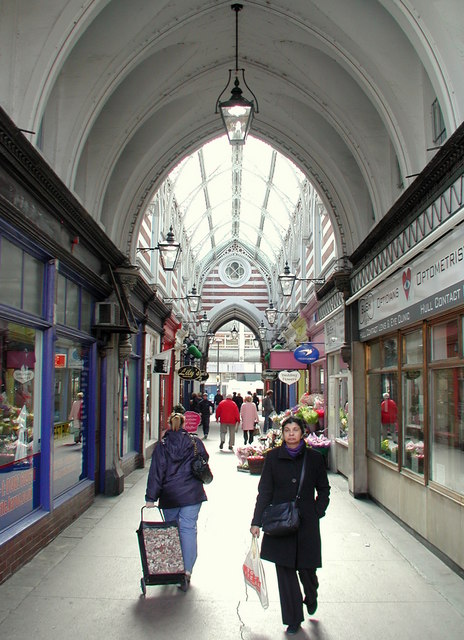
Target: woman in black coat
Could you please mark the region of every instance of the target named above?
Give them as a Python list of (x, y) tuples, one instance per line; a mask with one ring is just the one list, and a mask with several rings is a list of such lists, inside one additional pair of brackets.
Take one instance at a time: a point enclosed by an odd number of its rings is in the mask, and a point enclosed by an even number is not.
[[(264, 534), (261, 550), (261, 558), (275, 563), (277, 575), (283, 623), (287, 625), (287, 634), (296, 634), (304, 620), (303, 609), (304, 602), (310, 615), (316, 611), (318, 581), (315, 569), (321, 566), (321, 545), (319, 521), (325, 514), (329, 501), (330, 488), (323, 457), (319, 452), (307, 447), (304, 438), (306, 425), (303, 420), (295, 417), (288, 417), (282, 424), (284, 444), (268, 452), (258, 487), (258, 494), (250, 531), (255, 536), (259, 538), (263, 512), (269, 504), (276, 504), (294, 500), (297, 493), (304, 458), (306, 454), (306, 469), (299, 501), (300, 525), (296, 533), (280, 537), (274, 537)], [(305, 598), (302, 597), (298, 576), (303, 587)]]

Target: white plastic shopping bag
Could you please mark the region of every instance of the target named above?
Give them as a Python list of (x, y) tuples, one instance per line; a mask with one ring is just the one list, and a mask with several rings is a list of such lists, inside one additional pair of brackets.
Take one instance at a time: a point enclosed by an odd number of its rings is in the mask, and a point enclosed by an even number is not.
[(248, 600), (248, 592), (247, 587), (249, 586), (257, 592), (262, 606), (265, 610), (269, 605), (268, 596), (263, 565), (260, 557), (257, 538), (253, 535), (250, 549), (247, 554), (243, 566), (243, 571), (245, 582), (245, 587)]

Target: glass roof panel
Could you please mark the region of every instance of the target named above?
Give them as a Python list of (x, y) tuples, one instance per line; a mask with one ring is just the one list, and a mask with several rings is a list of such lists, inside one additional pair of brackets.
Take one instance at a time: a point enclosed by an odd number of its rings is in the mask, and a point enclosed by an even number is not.
[(274, 261), (280, 253), (282, 238), (288, 230), (290, 219), (300, 196), (300, 186), (304, 180), (303, 174), (287, 159), (269, 145), (249, 135), (246, 145), (233, 148), (224, 135), (205, 145), (180, 163), (169, 175), (177, 204), (184, 218), (184, 226), (194, 256), (201, 260), (206, 259), (209, 253), (223, 243), (237, 238), (253, 251), (262, 252), (268, 260)]

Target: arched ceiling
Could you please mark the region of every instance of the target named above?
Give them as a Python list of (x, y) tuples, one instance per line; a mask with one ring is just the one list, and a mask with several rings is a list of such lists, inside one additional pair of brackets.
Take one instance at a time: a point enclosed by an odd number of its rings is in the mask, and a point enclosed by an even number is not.
[[(37, 132), (30, 136), (59, 175), (122, 250), (129, 252), (139, 217), (161, 181), (181, 159), (221, 133), (220, 117), (214, 113), (216, 100), (235, 61), (235, 16), (228, 1), (206, 0), (43, 0), (31, 3), (2, 3), (0, 11), (0, 103), (20, 128)], [(317, 185), (338, 235), (341, 252), (350, 254), (433, 156), (430, 108), (435, 97), (439, 100), (448, 135), (461, 123), (464, 103), (462, 28), (462, 0), (272, 0), (247, 0), (239, 17), (239, 67), (245, 67), (247, 81), (260, 102), (251, 133), (283, 152)]]

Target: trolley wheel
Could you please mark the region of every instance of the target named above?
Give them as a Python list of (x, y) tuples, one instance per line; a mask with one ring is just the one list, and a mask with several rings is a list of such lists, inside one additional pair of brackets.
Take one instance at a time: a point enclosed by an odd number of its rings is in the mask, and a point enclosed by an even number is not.
[(146, 586), (144, 578), (142, 577), (140, 581), (141, 591), (142, 589), (143, 596), (146, 596)]

